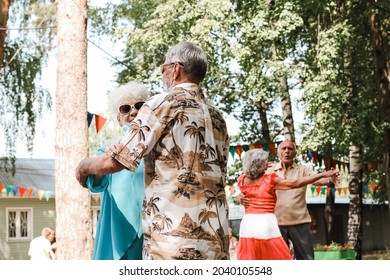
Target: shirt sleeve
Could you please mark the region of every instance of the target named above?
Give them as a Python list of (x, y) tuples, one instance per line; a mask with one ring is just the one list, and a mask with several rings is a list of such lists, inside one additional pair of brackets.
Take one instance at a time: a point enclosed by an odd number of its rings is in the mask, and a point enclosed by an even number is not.
[(132, 123), (123, 138), (119, 143), (117, 148), (111, 156), (125, 166), (129, 171), (135, 172), (140, 162), (153, 148), (157, 143), (166, 125), (157, 118), (160, 114), (158, 108), (165, 108), (162, 106), (153, 110), (145, 103)]

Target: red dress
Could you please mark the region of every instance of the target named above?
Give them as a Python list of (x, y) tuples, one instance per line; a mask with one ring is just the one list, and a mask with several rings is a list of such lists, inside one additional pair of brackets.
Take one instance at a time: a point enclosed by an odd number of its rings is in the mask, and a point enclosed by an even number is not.
[(278, 226), (276, 217), (274, 214), (274, 209), (276, 201), (276, 197), (274, 185), (274, 180), (277, 175), (274, 173), (262, 175), (259, 184), (243, 185), (242, 184), (246, 175), (241, 175), (238, 180), (238, 185), (245, 196), (250, 199), (250, 205), (245, 208), (245, 214), (240, 225), (240, 236), (237, 251), (237, 259), (242, 260), (291, 260), (292, 258), (288, 247), (282, 237)]

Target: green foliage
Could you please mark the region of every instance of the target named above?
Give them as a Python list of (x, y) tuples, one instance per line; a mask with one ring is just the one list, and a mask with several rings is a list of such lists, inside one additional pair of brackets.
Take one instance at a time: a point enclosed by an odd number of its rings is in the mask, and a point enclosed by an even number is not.
[[(294, 90), (300, 91), (302, 96), (299, 105), (304, 109), (305, 119), (298, 130), (302, 137), (301, 148), (319, 151), (338, 159), (348, 158), (349, 146), (353, 143), (363, 147), (362, 160), (379, 160), (384, 123), (380, 123), (377, 93), (373, 81), (373, 58), (367, 21), (369, 9), (364, 1), (349, 1), (345, 2), (289, 0), (277, 1), (258, 1), (255, 6), (252, 1), (237, 0), (233, 1), (183, 1), (169, 0), (147, 1), (131, 0), (118, 5), (108, 4), (106, 8), (94, 12), (96, 16), (95, 25), (101, 34), (111, 35), (116, 40), (124, 40), (126, 44), (123, 61), (126, 66), (119, 65), (118, 81), (122, 83), (134, 78), (153, 85), (155, 91), (161, 90), (160, 66), (169, 47), (182, 40), (188, 40), (200, 44), (209, 57), (209, 71), (203, 86), (208, 96), (227, 114), (231, 114), (243, 123), (240, 136), (232, 139), (232, 143), (252, 143), (261, 142), (265, 135), (259, 120), (259, 101), (267, 103), (267, 118), (271, 139), (275, 139), (281, 132), (281, 117), (271, 112), (279, 106), (279, 99)], [(287, 79), (287, 85), (283, 85), (282, 79)]]
[(47, 4), (37, 0), (13, 1), (9, 13), (9, 17), (7, 26), (13, 29), (8, 30), (4, 47), (5, 50), (4, 55), (3, 68), (0, 69), (0, 101), (2, 105), (0, 108), (0, 126), (3, 132), (2, 136), (5, 146), (5, 151), (2, 152), (1, 156), (9, 157), (12, 163), (15, 153), (15, 146), (18, 140), (25, 142), (29, 152), (33, 151), (33, 140), (35, 133), (35, 127), (36, 121), (41, 115), (44, 110), (51, 108), (52, 101), (49, 92), (40, 86), (39, 81), (41, 77), (42, 69), (46, 62), (49, 52), (52, 47), (52, 43), (55, 21), (54, 13), (56, 12), (55, 4), (51, 3)]

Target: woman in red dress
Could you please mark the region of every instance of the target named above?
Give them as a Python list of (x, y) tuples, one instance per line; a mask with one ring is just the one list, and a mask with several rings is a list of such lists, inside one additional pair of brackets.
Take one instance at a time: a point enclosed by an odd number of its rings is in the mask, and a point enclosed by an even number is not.
[(288, 180), (278, 177), (275, 173), (265, 174), (269, 153), (261, 149), (254, 149), (246, 152), (243, 158), (243, 173), (238, 180), (238, 185), (242, 193), (251, 201), (250, 205), (245, 207), (245, 214), (240, 225), (240, 236), (237, 251), (237, 259), (242, 260), (291, 260), (292, 258), (289, 249), (282, 237), (279, 229), (274, 211), (276, 200), (275, 190), (285, 190), (300, 187), (317, 181), (318, 179), (330, 177), (334, 174), (338, 176), (338, 172), (333, 169), (322, 173), (293, 180)]

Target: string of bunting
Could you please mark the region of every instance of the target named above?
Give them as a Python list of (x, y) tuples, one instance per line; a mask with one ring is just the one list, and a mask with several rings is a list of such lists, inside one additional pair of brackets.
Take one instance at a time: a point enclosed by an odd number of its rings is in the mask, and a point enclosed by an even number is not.
[[(348, 171), (349, 173), (350, 167), (349, 162), (343, 162), (321, 154), (315, 151), (307, 150), (302, 155), (303, 159), (307, 159), (315, 165), (320, 167), (324, 165), (326, 171), (332, 167), (335, 169), (338, 167), (338, 170)], [(242, 145), (230, 146), (229, 149), (230, 154), (234, 161), (234, 159), (237, 154), (240, 160), (241, 160), (242, 153), (252, 149), (262, 148), (262, 149), (270, 152), (271, 154), (276, 155), (277, 147), (282, 141), (265, 144), (248, 144)], [(381, 168), (381, 163), (373, 161), (371, 162), (367, 162), (362, 164), (361, 169), (366, 173), (372, 170), (377, 170)]]
[[(315, 186), (311, 185), (310, 190), (312, 198), (313, 197), (329, 196), (332, 193), (333, 196), (336, 196), (336, 191), (338, 196), (339, 197), (349, 197), (350, 191), (350, 187), (348, 186), (337, 186), (333, 188), (326, 186)], [(376, 188), (381, 189), (381, 185), (377, 187), (377, 183), (372, 183), (368, 185), (366, 184), (363, 185), (363, 191), (365, 194), (370, 192), (370, 190), (372, 194)], [(228, 185), (227, 189), (230, 194), (230, 195), (234, 195), (240, 192), (239, 188), (237, 184), (234, 184), (229, 186)]]
[(32, 197), (30, 196), (37, 195), (39, 199), (41, 201), (44, 197), (45, 198), (47, 202), (51, 197), (53, 193), (52, 192), (52, 191), (25, 187), (15, 186), (3, 184), (1, 182), (0, 187), (0, 193), (2, 193), (4, 189), (5, 191), (6, 196), (10, 196), (12, 194), (15, 198), (18, 194), (22, 199), (23, 197), (30, 198)]

